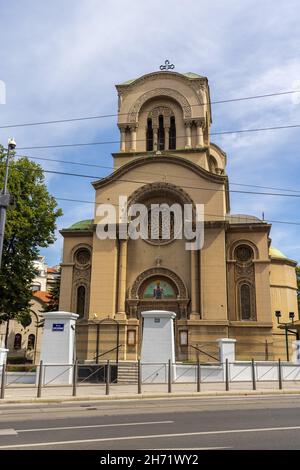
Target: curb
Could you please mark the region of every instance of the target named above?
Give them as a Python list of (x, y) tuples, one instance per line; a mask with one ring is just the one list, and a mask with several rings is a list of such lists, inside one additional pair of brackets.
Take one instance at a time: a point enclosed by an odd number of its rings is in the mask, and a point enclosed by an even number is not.
[(290, 390), (262, 390), (226, 391), (191, 392), (189, 393), (184, 392), (174, 393), (159, 393), (118, 395), (90, 396), (86, 396), (80, 397), (76, 396), (45, 398), (47, 397), (20, 399), (0, 399), (0, 406), (10, 404), (16, 404), (59, 403), (95, 401), (136, 400), (182, 398), (223, 397), (235, 397), (263, 396), (294, 395), (300, 395), (300, 390), (288, 389)]

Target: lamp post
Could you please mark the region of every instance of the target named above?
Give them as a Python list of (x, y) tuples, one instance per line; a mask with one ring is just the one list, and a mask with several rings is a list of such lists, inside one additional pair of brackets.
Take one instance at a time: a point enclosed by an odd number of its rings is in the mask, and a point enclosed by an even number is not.
[(275, 311), (275, 315), (277, 319), (277, 323), (278, 325), (282, 325), (285, 331), (286, 352), (287, 361), (289, 361), (289, 351), (288, 338), (288, 334), (289, 332), (293, 334), (298, 338), (298, 333), (290, 329), (289, 330), (289, 326), (292, 322), (293, 325), (294, 321), (295, 313), (293, 312), (289, 312), (289, 316), (290, 322), (282, 322), (280, 321), (281, 315), (281, 311)]
[(10, 203), (10, 196), (7, 189), (8, 181), (9, 162), (10, 156), (11, 151), (15, 149), (16, 143), (13, 139), (9, 139), (8, 142), (7, 157), (6, 155), (5, 169), (4, 184), (3, 189), (0, 195), (0, 271), (1, 269), (1, 265), (3, 248), (5, 228), (6, 218), (6, 210)]

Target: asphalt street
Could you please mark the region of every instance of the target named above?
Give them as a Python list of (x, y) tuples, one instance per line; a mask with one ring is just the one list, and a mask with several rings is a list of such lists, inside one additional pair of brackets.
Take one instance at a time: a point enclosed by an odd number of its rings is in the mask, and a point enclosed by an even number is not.
[(240, 449), (300, 449), (300, 395), (271, 396), (256, 397), (231, 397), (175, 398), (144, 400), (125, 400), (106, 402), (70, 403), (18, 405), (0, 405), (0, 450), (66, 449), (101, 450), (141, 449), (145, 450)]

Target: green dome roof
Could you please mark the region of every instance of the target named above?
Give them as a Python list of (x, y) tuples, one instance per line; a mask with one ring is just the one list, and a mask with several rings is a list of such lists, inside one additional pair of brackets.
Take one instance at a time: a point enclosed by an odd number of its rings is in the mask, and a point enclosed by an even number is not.
[(75, 223), (71, 225), (68, 229), (71, 230), (84, 230), (91, 229), (93, 224), (93, 219), (89, 219), (85, 220), (82, 220)]
[(287, 259), (287, 257), (278, 249), (272, 246), (269, 249), (269, 254), (271, 258)]

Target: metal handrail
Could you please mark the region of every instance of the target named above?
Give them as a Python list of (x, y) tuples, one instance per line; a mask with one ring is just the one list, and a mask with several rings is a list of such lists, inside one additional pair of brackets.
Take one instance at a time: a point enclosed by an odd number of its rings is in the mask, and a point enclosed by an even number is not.
[(204, 351), (199, 348), (196, 347), (192, 345), (189, 345), (193, 348), (209, 357), (217, 361), (218, 362), (220, 362), (219, 358), (215, 357), (216, 356), (211, 355), (208, 353)]
[(94, 359), (97, 359), (102, 356), (108, 353), (118, 349), (124, 346), (125, 345), (120, 344), (122, 345), (119, 345), (109, 350), (105, 351), (105, 352), (98, 355), (96, 355), (95, 354)]

